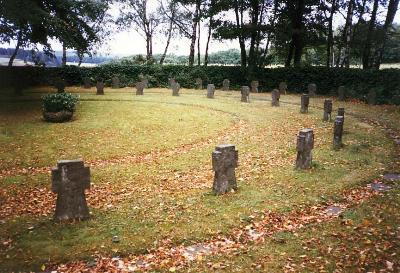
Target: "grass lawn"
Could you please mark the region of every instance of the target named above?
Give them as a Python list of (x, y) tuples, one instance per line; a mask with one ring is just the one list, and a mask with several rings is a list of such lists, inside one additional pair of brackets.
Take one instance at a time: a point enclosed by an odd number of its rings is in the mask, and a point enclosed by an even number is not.
[[(27, 90), (22, 98), (3, 92), (0, 96), (0, 241), (0, 272), (27, 270), (40, 271), (42, 266), (79, 260), (90, 261), (99, 256), (114, 257), (144, 254), (163, 247), (193, 244), (229, 234), (234, 230), (262, 218), (264, 210), (284, 215), (299, 209), (338, 200), (344, 191), (368, 184), (386, 172), (399, 172), (398, 149), (379, 127), (369, 123), (372, 119), (395, 130), (400, 130), (400, 108), (392, 106), (369, 106), (352, 102), (334, 102), (334, 114), (338, 106), (346, 108), (343, 150), (332, 151), (332, 122), (322, 122), (323, 97), (312, 98), (310, 112), (306, 114), (299, 114), (299, 95), (282, 95), (280, 107), (270, 107), (270, 94), (251, 94), (251, 103), (240, 103), (240, 93), (217, 91), (214, 99), (207, 99), (205, 90), (181, 90), (181, 97), (172, 97), (172, 91), (165, 89), (148, 89), (143, 96), (135, 96), (133, 89), (105, 89), (105, 96), (96, 96), (94, 89), (68, 88), (67, 92), (78, 93), (81, 99), (72, 122), (56, 124), (42, 122), (40, 96), (53, 90), (44, 87)], [(321, 268), (329, 272), (338, 269), (354, 270), (366, 264), (373, 268), (382, 264), (374, 263), (373, 249), (363, 245), (370, 228), (376, 228), (376, 232), (387, 234), (384, 238), (376, 237), (379, 242), (398, 240), (399, 192), (398, 185), (393, 185), (394, 190), (386, 198), (378, 196), (344, 213), (344, 218), (338, 218), (326, 224), (317, 223), (294, 232), (282, 233), (284, 243), (277, 243), (274, 237), (231, 254), (218, 254), (192, 263), (185, 270), (195, 272), (218, 270), (245, 272), (249, 269), (276, 272), (293, 269), (306, 272), (315, 272)], [(93, 218), (85, 222), (62, 224), (51, 221), (56, 197), (51, 193), (49, 167), (56, 165), (57, 160), (83, 158), (91, 168), (92, 187), (86, 194)], [(211, 194), (213, 175), (211, 167), (211, 153), (215, 146), (222, 143), (233, 143), (239, 151), (238, 191), (217, 197)], [(313, 128), (315, 136), (314, 161), (312, 169), (307, 171), (294, 170), (296, 135), (301, 128)], [(362, 263), (352, 264), (340, 254), (344, 243), (343, 253), (354, 259), (358, 249), (369, 248)], [(398, 244), (375, 253), (397, 253), (381, 261), (396, 262), (400, 250)], [(171, 270), (170, 263), (153, 266), (158, 270)], [(119, 236), (119, 243), (112, 242), (113, 236)], [(332, 233), (342, 234), (335, 237)]]

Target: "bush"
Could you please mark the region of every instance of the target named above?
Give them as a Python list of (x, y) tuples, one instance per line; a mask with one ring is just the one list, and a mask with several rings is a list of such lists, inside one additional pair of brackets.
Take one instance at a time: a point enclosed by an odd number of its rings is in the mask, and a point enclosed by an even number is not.
[(42, 97), (43, 101), (43, 110), (46, 112), (58, 112), (65, 111), (74, 112), (76, 103), (78, 102), (79, 98), (78, 96), (70, 94), (71, 93), (58, 93), (54, 94), (49, 94), (45, 95)]

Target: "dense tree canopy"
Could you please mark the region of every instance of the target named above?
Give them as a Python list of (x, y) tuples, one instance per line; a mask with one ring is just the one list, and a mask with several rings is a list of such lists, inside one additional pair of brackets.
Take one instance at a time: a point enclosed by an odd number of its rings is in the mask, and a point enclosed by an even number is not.
[[(165, 50), (157, 62), (164, 64), (172, 36), (189, 40), (187, 63), (191, 66), (212, 63), (209, 48), (211, 39), (236, 41), (240, 52), (240, 64), (251, 72), (258, 68), (274, 63), (297, 67), (304, 65), (325, 65), (329, 67), (348, 67), (361, 63), (364, 69), (379, 69), (382, 62), (388, 60), (392, 62), (398, 59), (397, 41), (399, 29), (392, 24), (399, 6), (399, 0), (245, 0), (89, 0), (0, 0), (0, 38), (2, 42), (17, 41), (16, 53), (20, 47), (34, 47), (41, 44), (46, 50), (50, 49), (49, 38), (57, 39), (67, 48), (75, 49), (79, 56), (90, 52), (99, 40), (99, 34), (106, 29), (101, 23), (107, 21), (106, 10), (114, 3), (120, 6), (117, 22), (120, 29), (133, 28), (144, 37), (146, 44), (146, 63), (154, 63), (153, 42), (155, 36), (166, 36)], [(205, 52), (201, 52), (200, 40), (203, 29), (207, 29)], [(227, 63), (221, 59), (221, 64)]]

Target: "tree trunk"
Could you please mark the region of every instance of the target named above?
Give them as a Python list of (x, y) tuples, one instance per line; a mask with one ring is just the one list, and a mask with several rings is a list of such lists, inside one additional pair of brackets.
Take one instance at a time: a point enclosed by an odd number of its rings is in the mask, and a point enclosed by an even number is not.
[(198, 25), (198, 29), (197, 46), (197, 56), (198, 60), (197, 61), (197, 65), (200, 66), (201, 64), (201, 47), (200, 47), (201, 25), (199, 21)]
[(288, 52), (287, 58), (285, 63), (285, 67), (290, 67), (293, 56), (294, 44), (294, 43), (295, 42), (291, 41)]
[(200, 1), (197, 1), (196, 6), (196, 10), (193, 19), (192, 29), (191, 40), (189, 58), (189, 66), (193, 66), (194, 64), (195, 48), (197, 32), (197, 27), (199, 18), (200, 5)]
[[(263, 57), (262, 55), (261, 61), (259, 65), (260, 68), (264, 68), (266, 64), (266, 61), (269, 50), (269, 46), (271, 42), (271, 35), (273, 31), (269, 31), (267, 34), (267, 40), (263, 53)], [(270, 23), (273, 30), (275, 27), (275, 23), (278, 6), (278, 0), (274, 0), (274, 6), (272, 20), (271, 18)]]
[(163, 64), (166, 57), (167, 52), (170, 44), (170, 42), (172, 35), (173, 24), (173, 20), (170, 20), (169, 28), (168, 31), (168, 35), (166, 45), (163, 53), (160, 59), (160, 65), (162, 65)]
[(259, 67), (260, 69), (265, 67), (266, 63), (266, 59), (268, 54), (270, 41), (270, 35), (269, 32), (267, 36), (267, 40), (263, 53), (261, 60), (262, 59), (259, 64)]
[(208, 33), (208, 36), (206, 46), (204, 61), (204, 66), (207, 66), (208, 64), (208, 58), (209, 44), (211, 39), (212, 29), (212, 17), (210, 17)]
[(14, 61), (16, 57), (20, 47), (22, 43), (22, 32), (20, 31), (18, 35), (17, 42), (15, 49), (13, 53), (10, 58), (8, 65), (10, 67), (12, 66)]
[(153, 57), (153, 45), (152, 40), (153, 36), (151, 33), (149, 36), (149, 53), (148, 60), (151, 60)]
[(149, 46), (150, 48), (149, 41), (149, 37), (150, 36), (146, 35), (146, 59), (148, 62), (149, 58), (149, 54), (150, 50)]
[(333, 38), (333, 17), (336, 11), (336, 0), (332, 0), (332, 4), (330, 12), (330, 15), (328, 23), (328, 31), (327, 50), (327, 59), (326, 66), (331, 68), (333, 60), (332, 57)]
[(373, 33), (375, 27), (377, 11), (378, 10), (379, 0), (374, 0), (373, 9), (371, 14), (371, 18), (369, 24), (369, 26), (365, 43), (365, 48), (364, 46), (362, 61), (363, 65), (363, 69), (369, 69), (370, 67), (370, 58)]
[(285, 65), (285, 67), (290, 67), (292, 58), (294, 61), (294, 67), (299, 67), (300, 65), (303, 46), (302, 35), (303, 37), (303, 18), (305, 6), (304, 0), (296, 0), (298, 1), (289, 2), (289, 8), (290, 18), (292, 26), (292, 35), (287, 58)]
[(352, 21), (354, 5), (354, 0), (350, 0), (349, 3), (346, 19), (345, 27), (343, 35), (344, 53), (342, 60), (341, 67), (345, 66), (347, 68), (351, 67), (350, 66), (350, 44), (352, 35)]
[(249, 64), (248, 64), (251, 71), (250, 72), (256, 67), (256, 52), (255, 48), (257, 40), (258, 34), (257, 30), (259, 14), (259, 7), (258, 3), (259, 1), (252, 0), (251, 3), (251, 33), (250, 38), (249, 59)]
[(66, 66), (67, 60), (67, 55), (65, 43), (63, 41), (62, 48), (62, 65), (63, 67)]
[(388, 29), (392, 26), (394, 18), (396, 14), (398, 8), (399, 2), (399, 0), (390, 0), (389, 2), (387, 14), (383, 28), (381, 31), (380, 35), (378, 37), (377, 45), (375, 53), (374, 62), (374, 68), (378, 70), (379, 70), (383, 55), (385, 44), (387, 39), (387, 35)]
[[(356, 36), (357, 32), (359, 26), (363, 20), (363, 16), (365, 12), (365, 9), (367, 0), (363, 0), (362, 3), (361, 7), (360, 12), (357, 23), (353, 26), (353, 31), (352, 36), (350, 41), (350, 45), (349, 50), (350, 48), (349, 56), (349, 60), (351, 57), (351, 52), (353, 48), (353, 42)], [(357, 6), (355, 3), (355, 7)]]
[(243, 12), (241, 8), (240, 13), (239, 15), (239, 5), (238, 0), (235, 0), (234, 2), (234, 6), (236, 22), (236, 27), (240, 34), (239, 35), (239, 42), (241, 54), (241, 65), (242, 67), (246, 67), (247, 65), (247, 55), (246, 50), (245, 41), (243, 33)]
[(305, 0), (298, 0), (297, 2), (297, 6), (295, 14), (294, 23), (293, 34), (292, 38), (294, 46), (294, 67), (300, 67), (301, 58), (303, 47), (303, 24), (303, 18), (305, 6)]

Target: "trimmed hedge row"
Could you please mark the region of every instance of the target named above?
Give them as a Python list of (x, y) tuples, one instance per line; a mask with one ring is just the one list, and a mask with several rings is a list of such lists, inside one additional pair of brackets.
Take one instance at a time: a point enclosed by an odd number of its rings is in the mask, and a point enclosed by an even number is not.
[(305, 67), (300, 69), (290, 68), (261, 69), (250, 78), (245, 68), (234, 66), (221, 66), (193, 67), (173, 65), (161, 66), (157, 65), (141, 66), (108, 64), (101, 66), (89, 68), (70, 66), (62, 68), (20, 67), (0, 67), (0, 88), (14, 86), (23, 87), (35, 85), (44, 85), (53, 84), (54, 79), (61, 77), (65, 79), (69, 85), (82, 85), (84, 77), (90, 77), (94, 82), (98, 79), (103, 79), (107, 85), (111, 85), (111, 78), (115, 75), (119, 76), (122, 86), (133, 86), (139, 79), (141, 74), (149, 78), (149, 87), (168, 87), (168, 79), (173, 76), (184, 88), (193, 88), (195, 84), (195, 79), (199, 77), (203, 79), (204, 86), (208, 83), (214, 83), (218, 89), (222, 85), (222, 81), (226, 78), (231, 80), (231, 89), (238, 89), (243, 85), (249, 85), (250, 80), (259, 80), (261, 92), (270, 91), (278, 86), (281, 81), (287, 81), (289, 91), (298, 93), (306, 91), (308, 83), (316, 83), (318, 87), (317, 94), (333, 94), (341, 84), (346, 86), (347, 96), (353, 98), (363, 99), (371, 89), (377, 92), (378, 103), (389, 103), (400, 104), (400, 69), (388, 69), (376, 71), (367, 71), (359, 69), (328, 68), (322, 67)]

